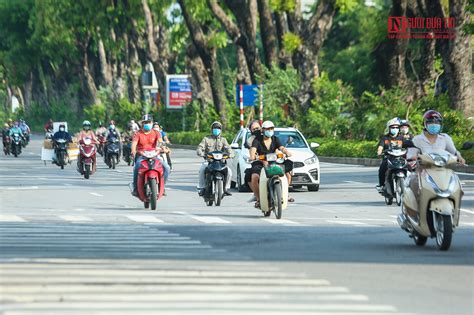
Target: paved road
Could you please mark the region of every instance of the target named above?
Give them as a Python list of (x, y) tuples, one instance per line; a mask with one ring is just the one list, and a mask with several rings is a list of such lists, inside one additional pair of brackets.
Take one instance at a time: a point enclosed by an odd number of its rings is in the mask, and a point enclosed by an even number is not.
[(190, 150), (174, 150), (174, 170), (168, 186), (168, 196), (159, 203), (157, 211), (144, 210), (138, 201), (130, 196), (127, 185), (131, 177), (131, 169), (123, 164), (111, 171), (101, 162), (97, 173), (88, 180), (83, 180), (71, 165), (64, 170), (52, 165), (45, 165), (39, 160), (40, 140), (35, 140), (18, 159), (1, 156), (0, 161), (0, 313), (7, 315), (16, 314), (157, 314), (238, 314), (474, 314), (474, 175), (461, 175), (465, 190), (461, 226), (455, 233), (451, 250), (439, 252), (431, 239), (425, 248), (418, 248), (396, 224), (397, 206), (387, 207), (375, 190), (376, 168), (322, 163), (322, 183), (320, 192), (295, 191), (291, 194), (296, 200), (284, 214), (283, 219), (263, 218), (250, 202), (250, 194), (234, 192), (234, 196), (223, 199), (223, 207), (206, 207), (195, 191), (199, 161)]

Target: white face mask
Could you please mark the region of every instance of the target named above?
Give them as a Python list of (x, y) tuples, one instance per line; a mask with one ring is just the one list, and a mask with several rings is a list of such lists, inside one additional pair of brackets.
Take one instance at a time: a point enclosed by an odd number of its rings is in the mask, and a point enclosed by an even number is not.
[(60, 131), (63, 132), (65, 131), (65, 128), (59, 128)]

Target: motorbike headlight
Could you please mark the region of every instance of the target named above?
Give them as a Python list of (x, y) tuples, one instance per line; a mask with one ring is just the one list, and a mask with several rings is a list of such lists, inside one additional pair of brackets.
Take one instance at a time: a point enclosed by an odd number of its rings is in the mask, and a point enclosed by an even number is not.
[(433, 159), (435, 165), (439, 167), (445, 167), (447, 163), (447, 162), (443, 157), (439, 156), (435, 156)]
[(318, 162), (318, 159), (316, 155), (312, 156), (312, 157), (305, 160), (304, 162), (307, 166), (308, 165), (314, 164)]
[(278, 158), (277, 154), (273, 153), (268, 153), (270, 154), (266, 154), (266, 160), (269, 162), (273, 162), (277, 160)]

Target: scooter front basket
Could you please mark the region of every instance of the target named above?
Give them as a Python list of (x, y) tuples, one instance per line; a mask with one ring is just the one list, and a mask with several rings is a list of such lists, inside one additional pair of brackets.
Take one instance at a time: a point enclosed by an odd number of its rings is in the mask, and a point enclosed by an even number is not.
[(265, 169), (266, 174), (267, 178), (270, 178), (274, 176), (282, 176), (284, 175), (284, 171), (282, 166), (277, 165), (273, 165), (266, 168)]

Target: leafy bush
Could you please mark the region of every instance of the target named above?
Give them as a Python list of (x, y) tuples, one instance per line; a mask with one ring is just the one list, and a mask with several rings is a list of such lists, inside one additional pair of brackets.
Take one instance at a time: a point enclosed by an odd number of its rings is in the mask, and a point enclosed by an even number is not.
[(329, 138), (309, 138), (307, 142), (316, 142), (320, 144), (320, 147), (315, 151), (318, 155), (322, 156), (335, 157), (358, 157), (377, 158), (376, 150), (377, 146), (377, 141), (367, 141), (345, 140), (336, 140)]
[(41, 105), (33, 101), (30, 108), (26, 113), (22, 108), (16, 113), (16, 118), (23, 118), (28, 124), (33, 131), (42, 131), (44, 125), (50, 118), (54, 121), (64, 121), (68, 122), (68, 128), (72, 130), (79, 128), (80, 124), (80, 120), (78, 119), (77, 115), (65, 102), (60, 100), (56, 100), (49, 104), (49, 108)]

